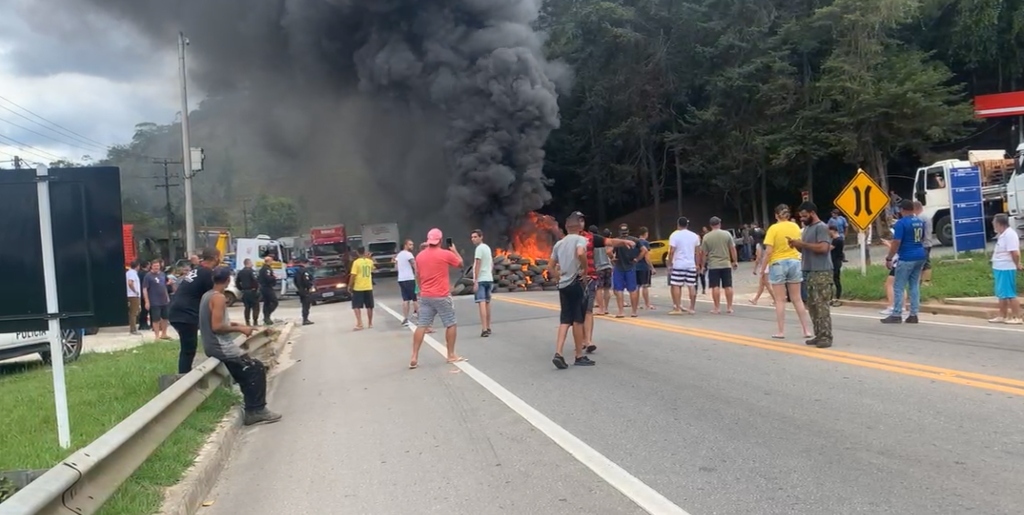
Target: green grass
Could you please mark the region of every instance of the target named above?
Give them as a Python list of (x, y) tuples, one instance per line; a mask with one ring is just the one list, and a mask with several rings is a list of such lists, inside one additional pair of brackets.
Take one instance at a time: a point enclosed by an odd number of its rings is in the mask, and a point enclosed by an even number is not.
[[(933, 269), (931, 285), (921, 287), (921, 301), (968, 297), (984, 297), (993, 295), (993, 280), (989, 257), (983, 254), (965, 253), (955, 262), (951, 256), (932, 260)], [(842, 272), (843, 298), (857, 300), (885, 300), (885, 281), (889, 271), (882, 265), (868, 266), (867, 275), (863, 277), (858, 267), (844, 268)], [(1018, 281), (1018, 292), (1023, 291), (1024, 281)]]
[[(0, 443), (0, 470), (51, 468), (76, 450), (89, 444), (158, 394), (157, 376), (175, 372), (178, 350), (177, 342), (147, 344), (130, 350), (106, 354), (85, 354), (77, 361), (67, 365), (66, 372), (72, 443), (72, 449), (62, 450), (57, 443), (51, 372), (49, 367), (38, 363), (0, 364)], [(238, 397), (229, 388), (219, 388), (176, 430), (122, 486), (99, 512), (105, 515), (149, 515), (159, 510), (164, 489), (177, 483), (193, 461), (199, 449)]]

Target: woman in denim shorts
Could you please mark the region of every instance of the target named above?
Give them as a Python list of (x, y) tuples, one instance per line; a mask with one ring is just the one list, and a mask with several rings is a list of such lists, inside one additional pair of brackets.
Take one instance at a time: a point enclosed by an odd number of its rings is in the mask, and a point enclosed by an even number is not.
[(784, 339), (785, 311), (785, 304), (782, 300), (786, 298), (787, 291), (797, 313), (805, 338), (812, 338), (808, 314), (806, 310), (801, 296), (802, 272), (800, 252), (789, 245), (789, 240), (801, 240), (801, 228), (791, 220), (789, 207), (783, 204), (776, 207), (775, 214), (777, 222), (768, 228), (765, 239), (766, 256), (769, 281), (774, 292), (777, 327), (777, 332), (771, 336), (776, 339)]

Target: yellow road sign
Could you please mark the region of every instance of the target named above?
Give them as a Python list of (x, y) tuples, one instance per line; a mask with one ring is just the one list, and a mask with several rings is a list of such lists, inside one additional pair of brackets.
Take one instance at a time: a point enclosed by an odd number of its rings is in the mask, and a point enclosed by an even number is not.
[(860, 169), (853, 178), (834, 200), (835, 206), (843, 212), (852, 225), (863, 231), (867, 229), (878, 216), (886, 210), (889, 202), (889, 197), (883, 189), (864, 170)]

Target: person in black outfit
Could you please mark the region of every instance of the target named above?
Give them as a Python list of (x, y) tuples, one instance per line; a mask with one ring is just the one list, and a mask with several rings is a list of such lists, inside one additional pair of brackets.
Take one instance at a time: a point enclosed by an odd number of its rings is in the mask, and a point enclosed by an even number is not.
[[(137, 318), (137, 326), (140, 331), (150, 330), (149, 317), (149, 312), (144, 302), (141, 303), (139, 314)], [(149, 271), (151, 263), (148, 261), (141, 261), (138, 272), (140, 288), (143, 283), (144, 280)]]
[(312, 270), (306, 266), (308, 262), (306, 259), (300, 259), (298, 263), (298, 268), (295, 272), (294, 281), (301, 304), (302, 316), (302, 325), (311, 325), (314, 323), (309, 320), (309, 313), (311, 305), (311, 291), (314, 285)]
[(839, 233), (838, 227), (832, 223), (828, 226), (832, 239), (830, 255), (833, 268), (833, 278), (835, 289), (835, 297), (829, 304), (835, 306), (839, 306), (842, 292), (841, 275), (842, 266), (845, 260), (844, 240)]
[(259, 295), (259, 286), (256, 274), (251, 259), (246, 258), (243, 263), (244, 267), (237, 275), (235, 279), (236, 286), (241, 294), (244, 307), (244, 320), (247, 325), (258, 326), (258, 321), (260, 308)]
[(267, 255), (264, 260), (264, 264), (259, 271), (258, 278), (263, 305), (264, 324), (269, 326), (273, 324), (271, 316), (278, 306), (278, 302), (275, 288), (277, 281), (272, 266), (273, 258)]
[(220, 260), (220, 252), (214, 248), (202, 250), (200, 265), (180, 279), (178, 290), (170, 306), (168, 321), (178, 334), (180, 342), (180, 349), (178, 367), (178, 374), (185, 374), (191, 371), (197, 350), (199, 325), (199, 314), (200, 302), (204, 294), (212, 289), (214, 285), (212, 269), (217, 266)]

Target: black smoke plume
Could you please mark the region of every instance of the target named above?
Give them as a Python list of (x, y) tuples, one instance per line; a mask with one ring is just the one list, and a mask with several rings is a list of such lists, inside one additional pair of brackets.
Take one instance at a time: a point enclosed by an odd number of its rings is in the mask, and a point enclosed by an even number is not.
[[(559, 124), (556, 86), (569, 76), (564, 66), (544, 60), (542, 35), (533, 29), (542, 0), (66, 0), (71, 11), (97, 10), (134, 28), (164, 49), (173, 44), (180, 29), (189, 37), (190, 80), (212, 98), (230, 99), (233, 109), (227, 112), (238, 134), (253, 132), (260, 135), (259, 155), (287, 165), (289, 177), (300, 178), (299, 186), (322, 190), (356, 190), (338, 194), (339, 203), (360, 204), (357, 216), (348, 205), (339, 209), (350, 216), (385, 218), (389, 212), (408, 211), (403, 218), (429, 225), (424, 219), (448, 214), (468, 224), (504, 232), (525, 213), (540, 208), (551, 199), (543, 172), (545, 140)], [(330, 191), (313, 191), (307, 199), (317, 205), (332, 198)]]

